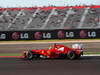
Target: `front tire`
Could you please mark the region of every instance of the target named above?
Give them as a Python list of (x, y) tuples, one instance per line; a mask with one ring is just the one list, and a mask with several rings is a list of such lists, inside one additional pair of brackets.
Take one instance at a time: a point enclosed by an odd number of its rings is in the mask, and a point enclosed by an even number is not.
[(29, 50), (26, 56), (26, 59), (31, 60), (33, 59), (33, 53), (30, 51)]

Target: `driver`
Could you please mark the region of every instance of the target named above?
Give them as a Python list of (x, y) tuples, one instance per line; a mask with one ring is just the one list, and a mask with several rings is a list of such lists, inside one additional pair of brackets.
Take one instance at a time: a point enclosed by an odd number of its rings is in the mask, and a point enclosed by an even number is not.
[(49, 47), (49, 49), (55, 48), (56, 49), (57, 49), (56, 42), (54, 45)]

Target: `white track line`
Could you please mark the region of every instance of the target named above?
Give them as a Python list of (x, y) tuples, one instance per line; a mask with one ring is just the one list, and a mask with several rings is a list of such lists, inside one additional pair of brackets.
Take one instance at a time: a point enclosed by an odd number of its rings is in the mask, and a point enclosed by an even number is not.
[(82, 55), (85, 56), (100, 56), (100, 54), (89, 54), (87, 55)]

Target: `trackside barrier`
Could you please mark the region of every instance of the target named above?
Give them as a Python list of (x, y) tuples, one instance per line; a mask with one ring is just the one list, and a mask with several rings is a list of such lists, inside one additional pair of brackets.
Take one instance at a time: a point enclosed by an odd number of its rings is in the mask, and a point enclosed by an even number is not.
[(40, 30), (26, 31), (0, 31), (0, 41), (1, 41), (5, 40), (3, 41), (8, 40), (6, 41), (13, 40), (39, 40), (54, 39), (95, 39), (100, 38), (100, 29), (80, 29), (66, 30), (59, 29), (57, 30)]

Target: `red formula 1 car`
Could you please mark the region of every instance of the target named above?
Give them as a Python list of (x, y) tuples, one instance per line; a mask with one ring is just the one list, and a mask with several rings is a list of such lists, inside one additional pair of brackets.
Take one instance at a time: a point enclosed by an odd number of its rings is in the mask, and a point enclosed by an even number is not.
[(25, 59), (31, 60), (37, 58), (66, 58), (73, 59), (80, 58), (81, 55), (83, 55), (83, 50), (81, 46), (79, 45), (81, 44), (76, 44), (72, 45), (72, 48), (70, 48), (67, 46), (59, 44), (57, 45), (58, 44), (53, 44), (55, 45), (51, 46), (47, 49), (38, 49), (40, 50), (33, 49), (29, 51), (24, 51), (23, 55)]

